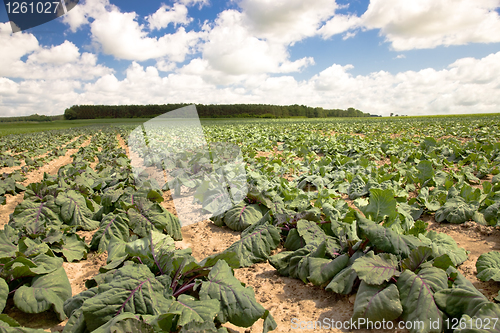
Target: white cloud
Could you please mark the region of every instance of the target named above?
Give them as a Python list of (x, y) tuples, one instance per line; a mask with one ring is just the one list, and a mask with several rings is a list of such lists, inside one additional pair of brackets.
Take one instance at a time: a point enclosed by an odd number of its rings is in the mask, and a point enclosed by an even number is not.
[(190, 23), (193, 19), (188, 17), (188, 11), (187, 6), (177, 3), (172, 7), (166, 5), (162, 5), (154, 14), (148, 16), (146, 19), (148, 22), (151, 30), (160, 29), (166, 28), (169, 24), (173, 24), (175, 26), (178, 24), (185, 25)]
[(199, 6), (199, 8), (201, 8), (205, 5), (209, 5), (209, 0), (178, 0), (178, 2), (183, 4), (187, 6), (195, 5), (198, 4)]
[[(361, 19), (354, 15), (336, 15), (328, 21), (318, 31), (321, 35), (325, 39), (329, 38), (334, 35), (343, 33), (351, 29), (357, 28), (361, 24)], [(353, 35), (349, 35), (349, 37), (353, 37)]]
[[(88, 53), (80, 54), (79, 49), (73, 43), (66, 41), (59, 45), (48, 47), (43, 47), (39, 45), (38, 41), (32, 34), (20, 32), (14, 34), (5, 32), (5, 24), (0, 24), (0, 45), (2, 45), (2, 52), (0, 52), (0, 76), (25, 79), (38, 79), (51, 80), (77, 78), (80, 80), (89, 80), (112, 72), (113, 70), (97, 63), (97, 58), (94, 54)], [(27, 61), (21, 60), (27, 55)]]
[(397, 59), (403, 59), (407, 57), (403, 54), (399, 54), (394, 58)]
[(68, 41), (64, 41), (63, 44), (59, 45), (49, 48), (43, 48), (35, 53), (30, 55), (28, 58), (28, 62), (55, 64), (73, 63), (79, 60), (80, 55), (78, 47), (72, 43)]
[(42, 80), (37, 81), (31, 80), (27, 80), (18, 84), (17, 89), (17, 93), (6, 95), (0, 94), (0, 114), (3, 116), (13, 116), (28, 115), (36, 113), (50, 115), (62, 114), (66, 108), (74, 104), (78, 97), (78, 93), (74, 91), (82, 87), (79, 82), (70, 80), (52, 80), (48, 81)]
[(264, 38), (272, 42), (277, 42), (287, 45), (292, 44), (305, 38), (316, 35), (318, 30), (323, 22), (331, 17), (339, 7), (335, 1), (327, 0), (306, 1), (298, 0), (242, 0), (239, 4), (243, 11), (244, 17), (244, 23), (254, 35), (260, 38)]
[(18, 61), (22, 57), (33, 52), (39, 48), (38, 40), (31, 34), (21, 32), (13, 34), (9, 23), (0, 23), (0, 44), (2, 49), (0, 53), (0, 75), (6, 75), (4, 73), (13, 62)]
[(75, 32), (83, 25), (89, 24), (91, 18), (96, 18), (103, 15), (109, 11), (120, 11), (117, 7), (109, 3), (109, 0), (87, 0), (83, 1), (80, 1), (78, 5), (73, 8), (72, 10), (62, 17), (62, 21), (70, 26), (71, 31)]
[[(74, 31), (84, 24), (90, 24), (92, 42), (97, 49), (118, 59), (141, 61), (152, 59), (168, 58), (169, 62), (183, 62), (187, 54), (193, 53), (204, 32), (187, 31), (182, 27), (178, 28), (174, 34), (165, 34), (160, 37), (151, 37), (145, 27), (137, 21), (138, 15), (134, 12), (122, 13), (118, 7), (110, 4), (108, 0), (86, 0), (83, 4), (79, 5), (67, 14), (63, 20)], [(174, 4), (173, 8), (167, 12), (167, 6), (162, 6), (158, 11), (146, 18), (150, 28), (154, 30), (166, 27), (169, 23), (180, 24), (187, 24), (192, 20), (187, 15), (187, 7), (183, 4)]]
[(169, 57), (170, 61), (183, 62), (186, 55), (197, 43), (199, 39), (199, 33), (192, 31), (187, 32), (182, 26), (173, 34), (166, 34), (159, 38), (149, 37), (143, 26), (136, 21), (136, 13), (122, 13), (115, 11), (106, 13), (91, 23), (91, 29), (93, 41), (98, 44), (104, 53), (114, 56), (119, 59), (135, 60), (140, 61), (165, 57)]
[(0, 96), (11, 96), (16, 94), (19, 90), (19, 85), (15, 82), (7, 78), (0, 77)]
[(227, 10), (219, 14), (215, 22), (214, 26), (206, 28), (207, 32), (205, 43), (201, 46), (203, 57), (206, 62), (207, 69), (218, 71), (232, 77), (244, 75), (252, 75), (266, 73), (283, 73), (287, 72), (298, 71), (307, 66), (314, 63), (313, 58), (309, 57), (299, 59), (293, 62), (289, 60), (289, 54), (286, 46), (279, 42), (269, 40), (256, 37), (246, 23), (244, 14), (235, 10)]
[(177, 69), (176, 63), (167, 61), (164, 59), (159, 59), (156, 64), (156, 68), (160, 71), (165, 72), (170, 72), (176, 69)]
[(500, 7), (500, 0), (421, 0), (417, 1), (395, 0), (371, 0), (368, 9), (361, 17), (364, 26), (369, 29), (380, 29), (380, 34), (385, 36), (386, 41), (390, 42), (393, 49), (398, 51), (403, 50), (427, 48), (433, 48), (440, 45), (461, 45), (469, 43), (485, 43), (500, 42), (500, 15), (494, 10)]

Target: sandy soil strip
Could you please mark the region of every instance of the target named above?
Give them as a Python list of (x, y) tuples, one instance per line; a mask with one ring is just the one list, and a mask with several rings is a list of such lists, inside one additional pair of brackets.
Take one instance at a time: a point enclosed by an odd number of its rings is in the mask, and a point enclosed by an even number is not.
[(130, 158), (130, 155), (129, 148), (123, 139), (120, 134), (116, 134), (118, 135), (116, 137), (121, 148), (125, 150), (126, 152), (127, 157)]

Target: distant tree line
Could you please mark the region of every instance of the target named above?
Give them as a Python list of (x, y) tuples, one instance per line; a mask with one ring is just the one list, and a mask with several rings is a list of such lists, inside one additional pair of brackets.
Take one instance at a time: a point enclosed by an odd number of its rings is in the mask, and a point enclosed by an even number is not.
[[(303, 105), (291, 105), (287, 106), (256, 104), (207, 105), (201, 104), (196, 104), (196, 108), (199, 116), (203, 118), (232, 118), (230, 117), (269, 118), (304, 117), (314, 118), (329, 117), (369, 117), (369, 114), (353, 108), (348, 108), (347, 110), (335, 109), (330, 110), (319, 107), (311, 107)], [(106, 105), (75, 105), (65, 110), (64, 118), (68, 120), (79, 119), (122, 118), (152, 118), (173, 110), (192, 104), (180, 104), (148, 105), (122, 105), (118, 106)]]
[(62, 115), (54, 116), (50, 116), (34, 114), (29, 116), (7, 117), (0, 117), (0, 123), (3, 122), (47, 122), (55, 120), (62, 120), (63, 116)]

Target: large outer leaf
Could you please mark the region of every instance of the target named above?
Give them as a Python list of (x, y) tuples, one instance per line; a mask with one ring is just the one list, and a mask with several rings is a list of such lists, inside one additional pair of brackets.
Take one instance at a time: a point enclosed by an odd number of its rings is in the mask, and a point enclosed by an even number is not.
[(130, 312), (138, 314), (145, 314), (158, 315), (167, 312), (171, 302), (164, 297), (163, 292), (165, 288), (161, 283), (157, 281), (149, 269), (144, 265), (132, 264), (134, 265), (127, 265), (115, 271), (110, 282), (98, 285), (98, 295), (86, 300), (81, 307), (87, 327), (91, 332), (95, 329), (109, 321), (115, 316), (123, 312)]
[(115, 317), (111, 320), (97, 329), (92, 332), (95, 333), (116, 333), (120, 332), (149, 333), (153, 333), (155, 332), (152, 326), (144, 322), (138, 318), (135, 314), (126, 312)]
[(401, 263), (402, 268), (403, 270), (408, 269), (412, 271), (416, 271), (420, 266), (432, 256), (432, 250), (430, 247), (420, 246), (416, 249), (413, 249), (408, 258), (404, 259)]
[[(398, 279), (397, 285), (400, 295), (403, 308), (403, 313), (402, 318), (406, 321), (410, 321), (414, 323), (421, 320), (425, 326), (419, 329), (413, 328), (410, 332), (441, 332), (443, 323), (443, 314), (434, 301), (434, 293), (439, 291), (448, 287), (447, 284), (448, 278), (445, 272), (440, 269), (432, 267), (433, 268), (425, 268), (420, 271), (418, 275), (406, 269)], [(435, 329), (430, 327), (429, 322), (439, 321), (439, 328)]]
[(362, 281), (358, 290), (354, 306), (354, 312), (352, 318), (353, 321), (358, 321), (359, 318), (364, 318), (372, 322), (385, 320), (390, 321), (397, 319), (402, 314), (403, 310), (400, 300), (398, 289), (395, 284), (383, 285), (370, 285)]
[(18, 250), (18, 248), (6, 234), (6, 230), (0, 230), (0, 258), (4, 258), (15, 257)]
[(349, 261), (349, 258), (347, 254), (344, 254), (339, 256), (333, 260), (324, 259), (320, 258), (308, 258), (309, 262), (309, 273), (308, 280), (316, 285), (323, 285), (327, 283), (333, 279), (340, 271), (346, 267)]
[(87, 207), (85, 199), (82, 195), (78, 193), (73, 190), (71, 190), (66, 193), (59, 194), (56, 200), (56, 204), (61, 207), (61, 216), (64, 222), (72, 226), (76, 226), (84, 230), (91, 231), (97, 229), (99, 222), (92, 220), (93, 212)]
[(285, 276), (289, 276), (289, 265), (290, 259), (293, 255), (295, 251), (283, 251), (281, 252), (269, 257), (268, 260), (271, 266), (272, 266), (277, 270), (279, 274)]
[(98, 291), (98, 287), (95, 287), (85, 290), (78, 294), (68, 299), (64, 302), (63, 307), (65, 314), (69, 317), (71, 317), (75, 311), (80, 309), (84, 301), (91, 297), (95, 296)]
[(83, 238), (82, 238), (76, 234), (70, 235), (63, 235), (63, 244), (61, 249), (53, 249), (54, 252), (61, 252), (64, 256), (68, 262), (77, 261), (86, 258), (89, 246), (85, 242)]
[(462, 288), (450, 288), (441, 290), (434, 294), (435, 301), (439, 308), (446, 312), (449, 316), (458, 318), (465, 314), (472, 316), (484, 305), (490, 303), (488, 299), (480, 292), (475, 288)]
[(278, 247), (280, 240), (280, 232), (278, 228), (270, 224), (267, 220), (268, 215), (266, 214), (259, 222), (246, 229), (241, 235), (241, 239), (230, 246), (225, 252), (236, 252), (239, 258), (241, 267), (248, 267), (255, 263), (267, 260), (271, 251)]
[(357, 274), (351, 266), (345, 268), (337, 274), (335, 276), (326, 287), (325, 289), (331, 291), (335, 293), (344, 294), (350, 294), (352, 290), (353, 285), (357, 277)]
[(396, 208), (397, 201), (394, 198), (394, 192), (390, 189), (383, 190), (379, 189), (370, 189), (370, 193), (369, 204), (366, 206), (360, 208), (365, 215), (365, 216), (376, 222), (381, 222), (387, 217), (389, 221), (393, 220), (398, 216), (398, 212)]
[(177, 300), (173, 302), (168, 312), (173, 313), (179, 313), (177, 325), (181, 327), (191, 323), (196, 323), (213, 322), (216, 314), (220, 312), (220, 304), (218, 300), (214, 299), (196, 300), (194, 297), (186, 295), (180, 295)]
[(92, 240), (90, 245), (92, 250), (96, 250), (100, 252), (107, 251), (107, 247), (112, 236), (113, 236), (126, 242), (128, 242), (129, 238), (129, 228), (128, 221), (127, 217), (123, 214), (108, 214), (103, 217), (100, 223), (98, 231), (93, 235)]
[(224, 260), (219, 260), (208, 275), (208, 281), (201, 282), (201, 288), (199, 294), (201, 300), (217, 299), (220, 303), (221, 309), (217, 316), (218, 319), (222, 324), (228, 321), (235, 325), (242, 327), (249, 327), (260, 318), (271, 316), (256, 300), (254, 292), (251, 287), (244, 287), (241, 282), (234, 277), (230, 268)]
[(297, 232), (300, 237), (304, 240), (305, 244), (314, 244), (318, 245), (323, 242), (325, 243), (326, 249), (327, 254), (332, 258), (336, 256), (339, 248), (341, 247), (336, 240), (332, 237), (326, 234), (324, 230), (320, 228), (316, 222), (305, 220), (299, 220), (297, 223)]
[(0, 333), (46, 333), (46, 331), (42, 329), (35, 329), (23, 327), (11, 327), (6, 323), (2, 321), (0, 321)]
[(23, 227), (29, 227), (33, 232), (38, 228), (42, 228), (46, 226), (58, 226), (62, 224), (62, 221), (59, 215), (61, 210), (52, 197), (48, 200), (43, 202), (36, 202), (29, 200), (25, 200), (18, 205), (16, 207), (12, 215), (12, 219), (8, 224), (17, 230)]
[(435, 216), (435, 221), (440, 222), (447, 221), (451, 223), (458, 224), (466, 222), (472, 219), (479, 206), (476, 202), (468, 203), (461, 197), (455, 197), (450, 199), (440, 208), (436, 211)]
[(423, 184), (434, 177), (435, 172), (434, 171), (433, 167), (432, 162), (423, 160), (425, 161), (421, 161), (417, 166), (417, 170), (418, 168), (419, 172), (417, 176), (420, 184), (422, 185)]
[(226, 211), (224, 218), (224, 222), (230, 229), (238, 231), (242, 231), (246, 229), (246, 228), (262, 219), (263, 215), (258, 205), (254, 204), (250, 205), (242, 203)]
[(488, 280), (500, 281), (500, 252), (492, 251), (487, 253), (481, 254), (476, 263), (477, 274), (477, 278), (483, 281), (490, 281)]
[(365, 181), (358, 175), (356, 175), (356, 176), (352, 181), (349, 186), (347, 192), (349, 196), (349, 199), (353, 200), (363, 196), (369, 193), (367, 189), (367, 185)]
[(500, 221), (500, 201), (491, 205), (485, 209), (484, 214), (484, 218), (488, 224), (493, 226), (497, 225)]
[(429, 231), (425, 237), (420, 235), (420, 238), (424, 240), (426, 238), (432, 241), (432, 243), (424, 245), (431, 247), (433, 252), (432, 257), (436, 258), (446, 253), (450, 258), (455, 266), (457, 266), (467, 260), (467, 253), (464, 249), (459, 247), (451, 236), (433, 231)]
[(175, 240), (182, 240), (182, 234), (180, 228), (180, 224), (179, 220), (176, 216), (165, 210), (161, 206), (156, 203), (152, 203), (143, 198), (138, 198), (135, 203), (137, 209), (130, 208), (127, 213), (132, 231), (142, 237), (148, 236), (151, 230), (164, 231), (171, 236)]
[(398, 276), (401, 274), (398, 270), (398, 260), (394, 255), (387, 253), (383, 253), (375, 256), (372, 250), (364, 256), (358, 259), (353, 263), (352, 267), (356, 272), (359, 278), (368, 284), (373, 285), (380, 285), (384, 282), (388, 282), (393, 276)]
[(343, 294), (347, 294), (351, 293), (354, 283), (357, 279), (357, 275), (356, 271), (352, 268), (352, 264), (359, 258), (365, 255), (363, 252), (358, 250), (350, 257), (347, 266), (337, 274), (335, 276), (330, 282), (325, 289), (336, 293)]
[(62, 320), (67, 319), (63, 309), (63, 303), (72, 295), (71, 286), (65, 271), (61, 266), (60, 268), (53, 272), (45, 275), (34, 277), (30, 286), (23, 285), (14, 293), (14, 302), (17, 307), (24, 312), (29, 313), (40, 313), (48, 310), (52, 307), (57, 314), (59, 319)]
[(152, 272), (159, 272), (163, 274), (166, 273), (163, 268), (173, 259), (171, 254), (175, 249), (175, 244), (173, 239), (169, 235), (165, 235), (159, 232), (151, 231), (150, 236), (126, 243), (118, 239), (113, 239), (108, 249), (108, 262), (111, 262), (115, 260), (122, 261), (124, 255), (130, 258), (136, 257), (140, 258), (142, 263), (148, 266)]
[(379, 250), (397, 255), (401, 255), (406, 258), (410, 253), (412, 249), (416, 248), (422, 244), (416, 237), (409, 235), (403, 235), (399, 234), (393, 230), (385, 227), (363, 217), (356, 211), (358, 233), (361, 237), (369, 239), (372, 244)]
[(5, 307), (6, 303), (9, 293), (9, 287), (5, 281), (4, 279), (0, 278), (0, 313), (4, 311), (3, 310)]
[(29, 259), (25, 257), (19, 256), (15, 259), (5, 264), (2, 276), (6, 277), (9, 280), (13, 280), (18, 278), (27, 277), (39, 275), (46, 274), (53, 272), (62, 266), (63, 260), (62, 258), (52, 257), (42, 253), (33, 258)]
[(498, 318), (500, 318), (500, 305), (495, 303), (488, 303), (483, 306), (479, 309), (471, 319), (468, 315), (464, 315), (461, 319), (466, 323), (466, 329), (458, 329), (454, 332), (461, 333), (489, 333), (500, 332), (500, 326), (498, 322)]

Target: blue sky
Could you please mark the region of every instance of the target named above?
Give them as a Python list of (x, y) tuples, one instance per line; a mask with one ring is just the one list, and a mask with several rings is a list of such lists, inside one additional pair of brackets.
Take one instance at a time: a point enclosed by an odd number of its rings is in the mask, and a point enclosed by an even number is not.
[(372, 114), (387, 115), (391, 113), (413, 115), (500, 112), (500, 0), (494, 0), (337, 0), (232, 0), (224, 1), (204, 0), (148, 1), (82, 0), (72, 11), (57, 20), (17, 33), (13, 33), (4, 6), (0, 8), (0, 116), (39, 114), (62, 114), (66, 108), (76, 104), (160, 104), (181, 102), (211, 104), (253, 103), (320, 106), (328, 109), (353, 107)]

